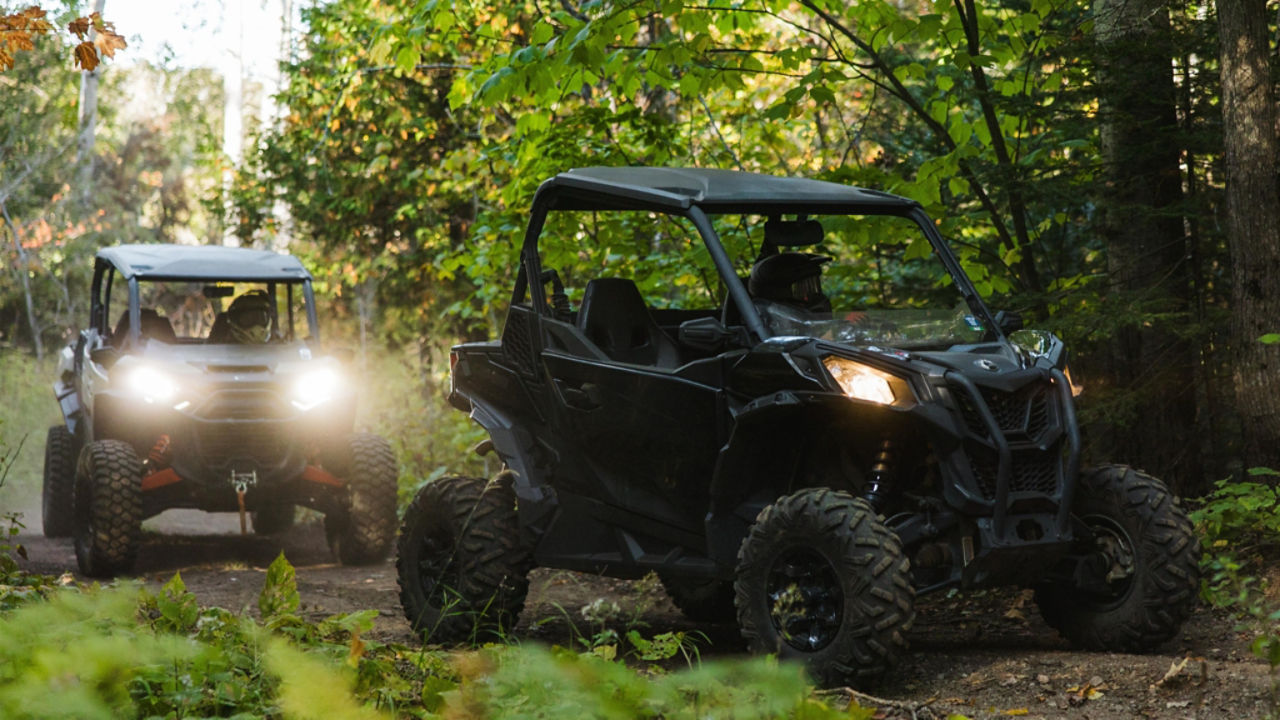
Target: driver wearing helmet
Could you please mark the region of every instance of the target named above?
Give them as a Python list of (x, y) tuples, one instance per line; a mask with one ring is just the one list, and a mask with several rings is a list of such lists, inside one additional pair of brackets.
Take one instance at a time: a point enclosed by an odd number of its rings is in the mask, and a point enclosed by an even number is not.
[(251, 290), (241, 295), (234, 300), (226, 312), (226, 338), (229, 342), (243, 344), (260, 344), (268, 342), (272, 336), (271, 308), (270, 301), (264, 290)]

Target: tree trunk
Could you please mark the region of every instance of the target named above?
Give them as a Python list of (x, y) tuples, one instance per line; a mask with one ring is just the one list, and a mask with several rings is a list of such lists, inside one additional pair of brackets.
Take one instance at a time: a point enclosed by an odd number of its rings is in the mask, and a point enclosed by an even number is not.
[(17, 263), (15, 270), (19, 277), (23, 289), (26, 312), (37, 360), (43, 360), (43, 347), (40, 327), (36, 317), (29, 277), (30, 273), (30, 264), (21, 242), (18, 231), (9, 214), (5, 203), (0, 201), (0, 216), (9, 232), (16, 253)]
[[(78, 191), (81, 204), (86, 210), (91, 206), (92, 184), (93, 179), (97, 97), (99, 70), (82, 71), (79, 104), (79, 116), (76, 167), (78, 168)], [(100, 16), (104, 8), (105, 0), (94, 0), (93, 11)], [(91, 27), (88, 40), (93, 41), (96, 34)]]
[(1188, 340), (1179, 337), (1172, 323), (1186, 322), (1189, 303), (1186, 245), (1181, 218), (1175, 209), (1182, 196), (1170, 26), (1167, 5), (1160, 0), (1098, 0), (1094, 3), (1101, 144), (1105, 182), (1099, 202), (1102, 212), (1100, 229), (1107, 243), (1111, 301), (1115, 311), (1133, 317), (1112, 339), (1110, 373), (1118, 391), (1129, 396), (1116, 405), (1131, 409), (1112, 419), (1118, 427), (1108, 434), (1108, 458), (1132, 463), (1165, 477), (1178, 492), (1194, 492), (1203, 484), (1195, 411), (1194, 354)]
[(1226, 190), (1226, 232), (1232, 263), (1232, 314), (1233, 376), (1244, 441), (1243, 457), (1246, 467), (1257, 465), (1280, 467), (1280, 344), (1261, 344), (1258, 337), (1280, 330), (1280, 189), (1277, 182), (1277, 150), (1275, 92), (1271, 82), (1266, 0), (1231, 0), (1217, 3), (1219, 25)]

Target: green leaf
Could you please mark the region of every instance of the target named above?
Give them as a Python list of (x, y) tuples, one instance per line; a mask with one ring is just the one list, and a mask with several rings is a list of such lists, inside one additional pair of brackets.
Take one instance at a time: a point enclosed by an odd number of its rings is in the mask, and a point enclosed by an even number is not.
[(1280, 343), (1280, 333), (1267, 333), (1258, 338), (1258, 342), (1265, 344), (1273, 344)]
[(295, 571), (282, 551), (268, 568), (263, 588), (259, 596), (258, 604), (260, 612), (264, 620), (278, 617), (295, 612), (299, 606), (300, 598), (297, 589)]

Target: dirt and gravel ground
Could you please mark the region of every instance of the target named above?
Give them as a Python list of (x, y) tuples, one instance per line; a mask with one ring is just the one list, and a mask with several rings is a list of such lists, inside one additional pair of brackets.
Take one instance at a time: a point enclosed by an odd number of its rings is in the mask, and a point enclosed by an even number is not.
[[(1249, 653), (1250, 636), (1224, 615), (1201, 608), (1186, 625), (1181, 636), (1149, 656), (1074, 652), (1041, 621), (1028, 594), (1016, 590), (921, 599), (909, 655), (889, 680), (868, 691), (880, 698), (885, 717), (924, 717), (945, 717), (952, 712), (975, 718), (1011, 717), (1116, 720), (1123, 718), (1229, 719), (1266, 717), (1279, 708), (1268, 667)], [(381, 613), (375, 633), (384, 641), (416, 642), (401, 615), (392, 560), (373, 567), (345, 567), (332, 563), (318, 524), (305, 525), (279, 537), (240, 536), (236, 516), (172, 511), (150, 520), (136, 569), (137, 577), (151, 585), (164, 584), (177, 570), (202, 604), (253, 612), (267, 565), (282, 551), (295, 566), (304, 612), (316, 619), (338, 612), (375, 608)], [(733, 624), (695, 624), (683, 618), (652, 579), (630, 582), (540, 568), (532, 576), (529, 601), (515, 634), (522, 639), (567, 645), (595, 630), (581, 617), (581, 607), (599, 598), (618, 603), (626, 622), (639, 623), (646, 634), (675, 630), (697, 630), (708, 638), (700, 650), (704, 660), (746, 652)], [(50, 574), (74, 572), (76, 565), (70, 541), (44, 539), (36, 527), (19, 538), (29, 553), (29, 570)]]

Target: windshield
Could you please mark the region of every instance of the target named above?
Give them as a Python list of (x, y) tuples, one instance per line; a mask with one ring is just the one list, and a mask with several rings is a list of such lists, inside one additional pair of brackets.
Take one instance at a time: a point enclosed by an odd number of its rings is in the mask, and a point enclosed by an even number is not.
[[(151, 281), (145, 280), (138, 283), (141, 328), (139, 333), (146, 339), (165, 343), (258, 344), (306, 340), (310, 336), (303, 283), (265, 282), (231, 282)], [(129, 331), (127, 282), (117, 277), (112, 284), (106, 307), (112, 322), (108, 342), (118, 346), (127, 342)]]
[(908, 218), (881, 216), (833, 216), (804, 218), (786, 217), (718, 217), (717, 228), (745, 278), (752, 301), (771, 335), (816, 337), (849, 344), (918, 348), (938, 347), (982, 341), (986, 329), (964, 299), (918, 226)]

